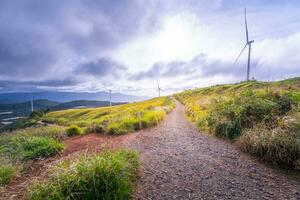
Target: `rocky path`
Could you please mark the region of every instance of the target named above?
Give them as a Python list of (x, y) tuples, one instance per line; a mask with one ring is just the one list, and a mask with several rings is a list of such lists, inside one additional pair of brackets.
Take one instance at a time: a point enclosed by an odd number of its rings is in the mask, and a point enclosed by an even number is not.
[(140, 133), (138, 137), (132, 145), (141, 152), (142, 160), (142, 173), (134, 199), (300, 199), (300, 181), (287, 175), (282, 174), (260, 163), (256, 162), (238, 150), (233, 145), (212, 137), (199, 133), (197, 129), (185, 119), (183, 106), (178, 103), (175, 110), (169, 114), (165, 121), (158, 126)]

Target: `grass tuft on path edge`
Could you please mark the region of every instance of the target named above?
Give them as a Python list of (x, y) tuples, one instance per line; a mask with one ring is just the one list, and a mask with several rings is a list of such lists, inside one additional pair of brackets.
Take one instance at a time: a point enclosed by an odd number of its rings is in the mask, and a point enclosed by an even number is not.
[(40, 182), (36, 182), (28, 189), (28, 199), (34, 200), (43, 199), (57, 199), (55, 200), (65, 199), (130, 199), (131, 197), (136, 179), (139, 173), (139, 166), (140, 166), (138, 153), (134, 151), (126, 150), (113, 151), (115, 152), (107, 151), (100, 154), (88, 155), (84, 155), (76, 160), (70, 160), (64, 161), (53, 167), (47, 180)]

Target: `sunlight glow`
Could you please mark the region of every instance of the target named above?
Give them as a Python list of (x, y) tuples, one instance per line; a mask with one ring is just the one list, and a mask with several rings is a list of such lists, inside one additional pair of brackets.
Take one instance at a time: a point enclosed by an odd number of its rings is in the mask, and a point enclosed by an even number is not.
[(155, 48), (159, 50), (160, 52), (167, 60), (173, 58), (173, 59), (180, 58), (184, 56), (189, 56), (191, 53), (192, 49), (191, 47), (193, 43), (194, 36), (190, 26), (181, 16), (174, 16), (176, 17), (168, 18), (165, 20), (165, 24), (163, 29), (157, 33), (157, 35), (154, 40), (154, 44)]

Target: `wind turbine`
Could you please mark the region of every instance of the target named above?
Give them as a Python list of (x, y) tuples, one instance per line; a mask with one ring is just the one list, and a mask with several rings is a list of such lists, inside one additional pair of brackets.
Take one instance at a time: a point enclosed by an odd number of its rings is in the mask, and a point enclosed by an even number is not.
[(249, 37), (247, 23), (246, 9), (246, 7), (244, 11), (245, 17), (245, 22), (246, 38), (246, 43), (244, 47), (240, 53), (235, 61), (235, 65), (236, 63), (243, 52), (246, 48), (248, 45), (248, 55), (247, 70), (247, 81), (251, 80), (249, 79), (250, 73), (250, 67), (251, 51), (251, 46), (254, 41), (255, 40), (249, 40)]
[(112, 91), (116, 88), (114, 87), (112, 88), (108, 89), (110, 88), (105, 88), (109, 93), (109, 94), (110, 108), (112, 105)]
[(160, 97), (160, 93), (162, 89), (160, 88), (159, 83), (157, 80), (157, 84), (158, 88), (157, 90), (158, 94), (158, 97)]
[(33, 96), (31, 96), (31, 112), (35, 111), (34, 110), (33, 100)]

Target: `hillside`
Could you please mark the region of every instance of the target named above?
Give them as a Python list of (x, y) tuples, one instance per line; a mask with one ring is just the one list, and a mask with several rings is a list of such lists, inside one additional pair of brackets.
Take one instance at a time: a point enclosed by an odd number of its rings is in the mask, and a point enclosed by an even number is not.
[[(76, 125), (86, 129), (90, 132), (96, 131), (93, 129), (99, 129), (98, 131), (103, 132), (107, 132), (113, 134), (120, 134), (140, 129), (139, 125), (139, 121), (141, 121), (143, 127), (148, 127), (158, 123), (165, 115), (169, 111), (172, 106), (172, 100), (168, 97), (162, 97), (160, 98), (156, 98), (140, 102), (132, 103), (110, 107), (91, 108), (81, 109), (75, 109), (56, 111), (48, 113), (43, 117), (43, 121), (48, 123), (52, 123), (65, 126), (72, 125)], [(140, 111), (140, 119), (137, 117)]]
[(300, 77), (281, 81), (273, 82), (259, 82), (255, 81), (232, 84), (221, 85), (185, 91), (175, 95), (177, 99), (185, 105), (186, 114), (190, 120), (196, 124), (199, 129), (218, 137), (230, 140), (240, 147), (240, 149), (278, 166), (296, 168), (300, 168)]

